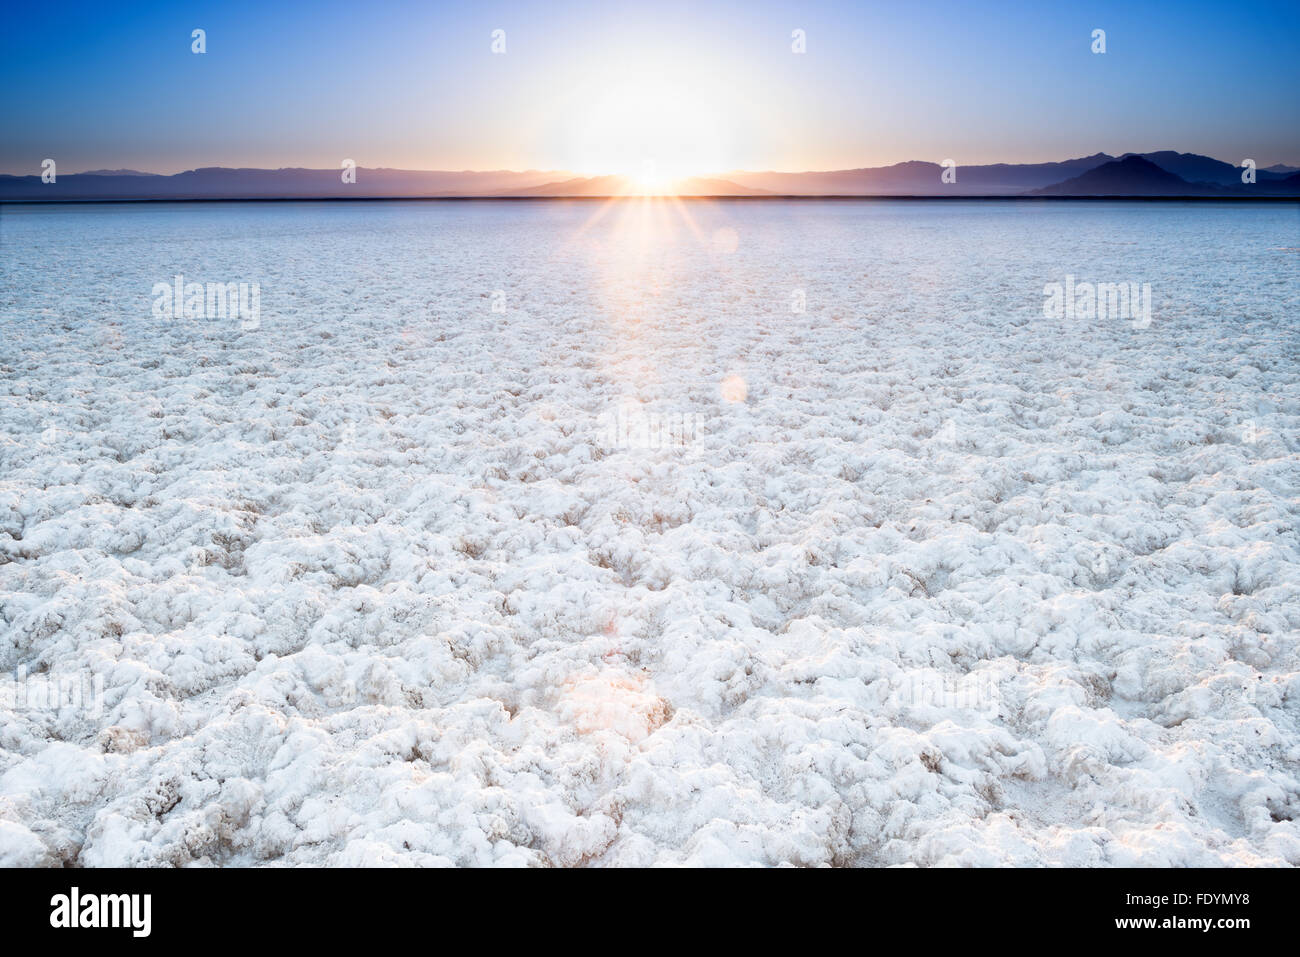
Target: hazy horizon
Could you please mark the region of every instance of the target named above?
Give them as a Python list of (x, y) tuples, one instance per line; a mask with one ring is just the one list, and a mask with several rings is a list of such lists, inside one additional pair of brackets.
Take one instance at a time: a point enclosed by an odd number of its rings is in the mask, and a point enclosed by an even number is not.
[[(274, 167), (264, 167), (245, 164), (232, 165), (201, 164), (174, 170), (143, 169), (139, 168), (100, 166), (68, 171), (60, 170), (60, 175), (83, 175), (99, 173), (139, 174), (165, 177), (206, 169), (270, 171), (300, 170), (309, 171), (333, 171), (334, 167), (322, 167), (296, 164)], [(553, 169), (541, 167), (515, 168), (450, 168), (442, 167), (410, 168), (380, 165), (376, 166), (357, 165), (363, 170), (417, 173), (473, 174), (500, 173), (542, 173), (587, 178), (632, 175), (615, 171), (583, 173), (568, 169)], [(684, 174), (679, 179), (724, 177), (730, 174), (811, 174), (840, 172), (862, 169), (880, 169), (916, 162), (940, 165), (943, 160), (927, 157), (911, 157), (877, 165), (861, 164), (833, 169), (781, 169), (737, 168), (713, 170)], [(1167, 151), (1184, 154), (1202, 155), (1234, 165), (1233, 161), (1207, 154), (1196, 154), (1192, 151), (1168, 147), (1148, 150), (1127, 150), (1117, 153), (1100, 150), (1087, 154), (1030, 162), (999, 160), (967, 164), (973, 166), (1009, 165), (1014, 166), (1070, 162), (1102, 154), (1117, 158), (1127, 155), (1141, 155)], [(1300, 162), (1256, 162), (1259, 170), (1277, 166), (1288, 166), (1300, 170)], [(0, 171), (4, 175), (40, 175), (39, 166), (35, 171), (25, 172)]]

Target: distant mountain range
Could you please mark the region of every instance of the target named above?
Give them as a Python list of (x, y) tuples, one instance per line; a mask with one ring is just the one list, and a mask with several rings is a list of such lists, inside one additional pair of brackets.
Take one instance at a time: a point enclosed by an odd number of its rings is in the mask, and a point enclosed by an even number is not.
[(357, 168), (355, 183), (342, 183), (342, 170), (290, 168), (274, 169), (207, 167), (166, 176), (129, 170), (101, 170), (77, 174), (58, 174), (54, 183), (43, 183), (40, 176), (0, 176), (0, 201), (144, 199), (274, 199), (470, 196), (522, 194), (524, 190), (572, 177), (570, 173), (555, 171), (421, 171)]
[(723, 174), (727, 180), (746, 187), (784, 195), (962, 195), (1017, 195), (1029, 189), (1049, 185), (1085, 171), (1114, 158), (1102, 153), (1088, 157), (1042, 164), (1000, 164), (960, 167), (955, 169), (955, 183), (942, 182), (943, 166), (932, 162), (908, 161), (890, 166), (825, 172), (782, 173), (770, 172), (735, 172)]
[(1241, 169), (1207, 157), (1165, 151), (1145, 155), (1129, 154), (1086, 171), (1061, 183), (1033, 190), (1030, 195), (1045, 196), (1186, 197), (1300, 196), (1300, 174), (1257, 170), (1255, 184), (1243, 184)]
[[(1242, 183), (1242, 167), (1197, 154), (1162, 151), (1116, 157), (1104, 153), (1052, 163), (958, 166), (944, 183), (944, 165), (914, 160), (884, 167), (794, 173), (733, 171), (716, 176), (687, 178), (655, 191), (684, 196), (877, 196), (1210, 197), (1237, 198), (1300, 197), (1300, 169), (1280, 164), (1256, 170), (1254, 183)], [(646, 194), (632, 180), (618, 176), (583, 177), (561, 171), (423, 171), (357, 168), (355, 182), (343, 183), (340, 170), (288, 168), (275, 170), (211, 167), (164, 175), (121, 169), (59, 175), (55, 183), (43, 183), (40, 176), (0, 175), (0, 202), (128, 200), (539, 197), (599, 197)]]
[(1186, 195), (1194, 188), (1188, 181), (1147, 159), (1137, 155), (1130, 155), (1121, 159), (1107, 162), (1063, 182), (1031, 191), (1034, 195), (1053, 196), (1173, 196)]

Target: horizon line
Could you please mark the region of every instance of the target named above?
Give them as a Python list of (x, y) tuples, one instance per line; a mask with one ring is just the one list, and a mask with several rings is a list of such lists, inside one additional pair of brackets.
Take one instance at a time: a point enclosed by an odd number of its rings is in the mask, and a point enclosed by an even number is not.
[(775, 201), (854, 202), (862, 201), (1015, 202), (1107, 202), (1300, 203), (1300, 195), (1240, 194), (1208, 195), (1144, 195), (1124, 194), (1102, 195), (1072, 195), (991, 194), (987, 195), (915, 194), (628, 194), (600, 195), (536, 195), (358, 196), (240, 197), (180, 197), (61, 199), (0, 199), (0, 206), (221, 203), (306, 203), (329, 202), (350, 203), (389, 202), (578, 202), (642, 201), (685, 202)]
[[(393, 166), (368, 166), (356, 164), (355, 169), (376, 172), (465, 174), (525, 174), (534, 173), (555, 174), (581, 179), (594, 179), (606, 177), (635, 178), (633, 173), (613, 171), (583, 173), (569, 169), (532, 166), (521, 169), (502, 167), (480, 169), (468, 168), (416, 168)], [(876, 166), (850, 166), (827, 168), (784, 169), (735, 167), (725, 170), (713, 170), (670, 177), (669, 182), (722, 177), (739, 174), (750, 175), (808, 175), (884, 169), (915, 163), (942, 166), (947, 159), (938, 161), (927, 159), (910, 158)], [(189, 167), (171, 172), (164, 172), (126, 167), (117, 168), (96, 167), (60, 175), (135, 175), (170, 177), (207, 170), (274, 172), (293, 171), (336, 172), (343, 167), (323, 166), (284, 166), (209, 165)], [(1022, 162), (1002, 160), (988, 162), (956, 163), (957, 169), (997, 166), (1038, 166), (1062, 164), (1104, 156), (1114, 159), (1158, 153), (1171, 153), (1183, 156), (1200, 156), (1235, 166), (1242, 165), (1207, 154), (1165, 148), (1142, 151), (1129, 150), (1121, 153), (1109, 153), (1104, 150), (1063, 159)], [(1264, 171), (1276, 166), (1300, 170), (1300, 159), (1295, 163), (1284, 161), (1256, 166)], [(20, 177), (41, 176), (38, 165), (35, 172), (0, 172), (4, 176)]]

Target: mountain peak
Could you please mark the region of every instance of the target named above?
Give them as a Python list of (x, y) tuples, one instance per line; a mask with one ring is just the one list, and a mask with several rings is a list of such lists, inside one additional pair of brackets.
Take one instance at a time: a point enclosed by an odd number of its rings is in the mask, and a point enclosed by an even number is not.
[(1207, 190), (1218, 192), (1209, 187), (1197, 187), (1141, 155), (1126, 154), (1120, 158), (1100, 165), (1064, 182), (1032, 191), (1032, 195), (1051, 196), (1155, 196), (1204, 195)]

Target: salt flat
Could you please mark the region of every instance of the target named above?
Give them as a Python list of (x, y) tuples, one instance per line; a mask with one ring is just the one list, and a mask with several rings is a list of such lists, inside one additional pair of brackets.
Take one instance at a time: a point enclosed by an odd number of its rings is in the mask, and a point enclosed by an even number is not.
[[(0, 217), (0, 665), (10, 681), (0, 712), (0, 864), (835, 865), (1279, 865), (1300, 863), (1300, 211), (1297, 207), (1154, 203), (660, 202), (261, 204), (3, 208)], [(1077, 281), (1151, 283), (1152, 321), (1044, 317), (1044, 285)], [(153, 316), (153, 286), (185, 280), (260, 284), (259, 321)], [(41, 675), (95, 689), (77, 707), (33, 704)]]

